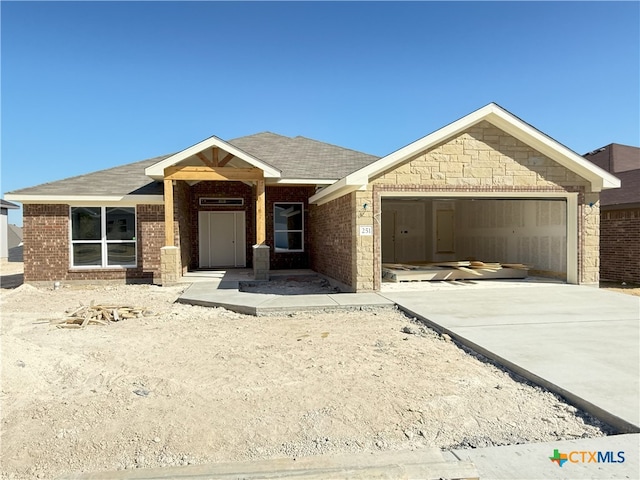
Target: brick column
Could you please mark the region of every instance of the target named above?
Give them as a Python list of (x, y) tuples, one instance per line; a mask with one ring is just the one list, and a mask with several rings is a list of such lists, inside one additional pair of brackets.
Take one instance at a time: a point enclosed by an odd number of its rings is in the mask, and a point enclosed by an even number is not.
[(176, 284), (181, 277), (180, 252), (179, 248), (174, 246), (166, 246), (161, 248), (161, 280), (163, 286), (168, 286)]
[(266, 245), (253, 245), (253, 260), (254, 280), (269, 280), (270, 256), (270, 247)]

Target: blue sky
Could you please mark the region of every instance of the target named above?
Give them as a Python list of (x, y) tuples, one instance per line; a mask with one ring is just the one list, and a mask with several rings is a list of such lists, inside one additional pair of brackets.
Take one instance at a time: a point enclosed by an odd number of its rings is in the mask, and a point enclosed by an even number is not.
[[(214, 134), (226, 140), (262, 131), (303, 136), (383, 156), (493, 101), (580, 154), (614, 142), (640, 146), (640, 3), (632, 2), (200, 2), (1, 2), (1, 141), (1, 193), (180, 150)], [(10, 223), (21, 224), (20, 212), (10, 212)]]

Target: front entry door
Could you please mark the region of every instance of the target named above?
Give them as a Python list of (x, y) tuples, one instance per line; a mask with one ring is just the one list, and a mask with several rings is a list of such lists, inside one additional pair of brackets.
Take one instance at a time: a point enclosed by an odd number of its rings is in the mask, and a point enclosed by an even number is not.
[(201, 212), (199, 214), (199, 268), (242, 267), (246, 266), (245, 226), (245, 212), (241, 211), (227, 212)]

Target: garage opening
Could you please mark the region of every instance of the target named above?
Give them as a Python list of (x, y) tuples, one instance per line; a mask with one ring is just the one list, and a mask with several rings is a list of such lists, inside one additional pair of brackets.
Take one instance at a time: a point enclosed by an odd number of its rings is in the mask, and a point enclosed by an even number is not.
[[(394, 197), (382, 199), (381, 230), (381, 248), (383, 268), (391, 264), (402, 264), (418, 266), (435, 263), (460, 263), (464, 272), (468, 261), (489, 263), (488, 272), (500, 265), (525, 265), (528, 274), (567, 280), (567, 201), (563, 199)], [(489, 275), (485, 278), (501, 278)]]

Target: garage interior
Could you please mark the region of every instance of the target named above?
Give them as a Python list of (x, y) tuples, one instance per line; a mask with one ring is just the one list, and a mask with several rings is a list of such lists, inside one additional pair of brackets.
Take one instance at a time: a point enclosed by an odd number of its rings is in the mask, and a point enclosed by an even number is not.
[[(407, 280), (443, 280), (442, 275), (431, 278), (427, 274), (422, 279), (416, 270), (438, 270), (438, 268), (461, 269), (458, 276), (449, 276), (444, 279), (481, 278), (523, 278), (529, 275), (549, 277), (567, 281), (567, 204), (564, 199), (506, 198), (441, 198), (408, 196), (382, 199), (381, 230), (381, 247), (384, 281), (399, 281), (394, 275), (388, 276), (389, 270), (400, 271), (410, 269), (413, 273), (407, 276)], [(472, 260), (489, 264), (487, 269), (468, 271), (468, 263)], [(517, 268), (520, 272), (512, 272), (513, 268), (503, 268), (511, 265), (522, 266)], [(473, 272), (487, 273), (486, 277)], [(445, 265), (450, 262), (461, 266)]]

